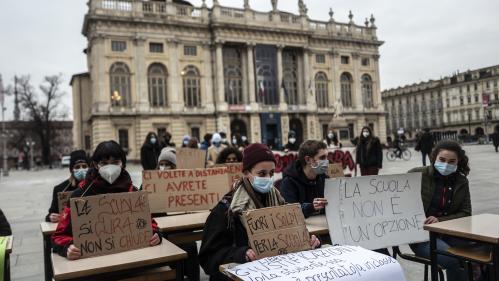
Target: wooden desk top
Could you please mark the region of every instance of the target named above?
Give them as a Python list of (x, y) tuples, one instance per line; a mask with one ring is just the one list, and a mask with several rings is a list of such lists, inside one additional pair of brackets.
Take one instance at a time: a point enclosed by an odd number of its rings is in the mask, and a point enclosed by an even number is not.
[(211, 212), (202, 212), (200, 213), (192, 213), (179, 215), (160, 217), (155, 218), (159, 228), (163, 232), (171, 232), (183, 230), (187, 231), (192, 230), (202, 229), (203, 228), (208, 217)]
[(463, 238), (471, 239), (488, 243), (499, 244), (499, 215), (487, 214), (480, 215), (477, 215), (433, 224), (424, 226), (425, 230), (441, 234)]
[(326, 217), (325, 215), (318, 215), (316, 216), (312, 216), (306, 219), (306, 225), (308, 230), (310, 234), (317, 235), (324, 235), (329, 234), (329, 230), (327, 222)]
[(105, 273), (117, 272), (134, 268), (182, 260), (187, 258), (187, 253), (167, 240), (163, 239), (162, 244), (156, 246), (114, 254), (83, 259), (72, 261), (53, 253), (51, 257), (53, 266), (54, 280), (64, 280), (78, 278)]
[(56, 230), (58, 224), (57, 223), (45, 222), (41, 222), (40, 224), (40, 228), (44, 236), (48, 235), (52, 235)]

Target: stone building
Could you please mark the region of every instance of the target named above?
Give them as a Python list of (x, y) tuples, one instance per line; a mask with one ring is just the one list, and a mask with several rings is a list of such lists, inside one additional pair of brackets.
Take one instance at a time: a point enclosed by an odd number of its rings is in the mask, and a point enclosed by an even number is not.
[(383, 102), (388, 113), (387, 124), (388, 135), (394, 135), (402, 127), (412, 138), (418, 129), (429, 128), (435, 132), (446, 137), (456, 138), (460, 136), (478, 138), (499, 129), (499, 65), (475, 70), (470, 70), (463, 73), (457, 73), (439, 80), (434, 80), (383, 91), (382, 96)]
[(181, 143), (182, 136), (187, 134), (200, 138), (206, 133), (226, 132), (228, 136), (238, 134), (247, 136), (250, 142), (265, 142), (277, 150), (286, 142), (289, 129), (297, 132), (298, 140), (322, 139), (329, 129), (334, 130), (347, 146), (363, 125), (370, 125), (383, 140), (386, 136), (385, 115), (381, 101), (379, 67), (379, 46), (383, 43), (377, 39), (374, 17), (367, 19), (363, 25), (356, 25), (350, 12), (350, 23), (335, 22), (331, 9), (329, 21), (322, 22), (309, 19), (306, 5), (299, 0), (299, 15), (278, 10), (276, 0), (272, 1), (273, 8), (269, 13), (252, 10), (248, 1), (244, 0), (244, 9), (224, 7), (215, 0), (212, 7), (195, 7), (185, 1), (89, 0), (89, 10), (83, 23), (83, 34), (89, 39), (85, 52), (88, 63), (88, 73), (76, 74), (72, 80), (74, 115), (74, 145), (90, 150), (103, 140), (117, 139), (127, 151), (131, 159), (137, 159), (146, 134), (152, 130), (159, 133), (170, 132), (175, 143)]

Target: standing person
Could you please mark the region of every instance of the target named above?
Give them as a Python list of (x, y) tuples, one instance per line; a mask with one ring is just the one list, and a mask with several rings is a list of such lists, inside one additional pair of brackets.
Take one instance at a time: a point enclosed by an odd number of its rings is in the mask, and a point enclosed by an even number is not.
[(374, 136), (370, 127), (367, 126), (362, 128), (361, 135), (358, 139), (358, 142), (356, 150), (356, 162), (360, 167), (362, 176), (373, 175), (378, 175), (379, 171), (382, 167), (383, 156), (382, 151), (382, 147), (379, 138)]
[(211, 145), (212, 134), (208, 133), (206, 134), (205, 134), (203, 138), (203, 143), (202, 141), (200, 149), (201, 148), (203, 150), (208, 150), (208, 149)]
[(150, 132), (147, 136), (141, 148), (141, 164), (144, 170), (154, 170), (157, 165), (157, 159), (160, 153), (161, 149), (156, 133)]
[(175, 147), (175, 143), (171, 142), (172, 136), (169, 132), (165, 132), (165, 134), (163, 136), (163, 141), (161, 145), (162, 148), (167, 147)]
[(492, 142), (493, 140), (493, 145), (495, 149), (496, 154), (497, 153), (499, 148), (499, 128), (496, 128), (495, 132), (492, 135), (491, 133)]
[(221, 143), (226, 146), (230, 146), (230, 144), (227, 139), (227, 134), (224, 132), (219, 132), (219, 133), (221, 137)]
[(431, 133), (429, 128), (426, 128), (422, 131), (424, 131), (420, 136), (415, 148), (420, 150), (422, 155), (422, 162), (423, 166), (427, 166), (426, 165), (427, 156), (429, 156), (434, 146), (435, 142), (435, 141)]
[[(431, 166), (413, 169), (408, 172), (422, 173), (421, 194), (424, 209), (426, 217), (425, 224), (430, 224), (464, 217), (472, 215), (472, 209), (470, 196), (469, 183), (467, 177), (470, 171), (468, 164), (469, 160), (461, 146), (456, 141), (442, 141), (436, 145), (430, 156)], [(446, 269), (447, 280), (459, 281), (466, 280), (466, 275), (462, 269), (457, 259), (444, 255), (438, 255), (438, 261), (439, 265)], [(409, 245), (416, 255), (429, 259), (430, 257), (430, 243), (427, 242)], [(454, 239), (447, 238), (437, 238), (437, 250), (441, 251), (445, 251), (452, 246), (458, 246), (460, 243)]]
[(184, 148), (187, 147), (191, 138), (189, 135), (184, 135), (182, 141), (182, 146), (180, 146)]
[(243, 135), (244, 136), (241, 136), (242, 145), (240, 146), (240, 150), (243, 150), (250, 145), (250, 141), (249, 143), (247, 136)]
[(314, 140), (308, 140), (301, 145), (298, 154), (298, 159), (286, 168), (283, 174), (283, 179), (280, 186), (280, 192), (287, 203), (300, 203), (305, 219), (313, 215), (324, 214), (325, 208), (327, 201), (324, 197), (324, 191), (325, 181), (328, 176), (326, 175), (329, 165), (327, 145), (323, 142)]
[(70, 174), (69, 178), (64, 181), (58, 185), (54, 187), (53, 191), (52, 200), (48, 213), (45, 218), (45, 221), (55, 223), (59, 222), (60, 218), (58, 203), (58, 192), (64, 192), (73, 191), (78, 188), (79, 183), (83, 181), (85, 178), (89, 168), (89, 161), (87, 157), (86, 152), (82, 150), (77, 150), (70, 153), (70, 162), (69, 166)]
[(241, 152), (237, 147), (231, 146), (232, 147), (228, 147), (221, 151), (217, 158), (216, 163), (217, 164), (235, 163), (239, 163), (242, 162), (243, 156)]
[[(94, 151), (92, 158), (92, 168), (89, 170), (86, 178), (73, 193), (71, 198), (80, 198), (84, 197), (104, 194), (130, 192), (138, 191), (133, 185), (129, 174), (126, 170), (126, 155), (120, 145), (114, 141), (106, 141), (99, 144)], [(71, 211), (70, 206), (66, 206), (57, 227), (56, 231), (52, 237), (53, 251), (70, 260), (75, 260), (81, 258), (81, 250), (73, 244), (73, 236), (71, 224)], [(152, 229), (154, 234), (150, 237), (149, 242), (150, 246), (154, 246), (161, 243), (161, 236), (159, 235), (157, 226), (154, 220), (152, 220)]]
[(9, 223), (6, 217), (1, 209), (0, 210), (0, 236), (10, 236), (12, 235), (12, 231)]
[[(284, 205), (285, 203), (279, 192), (273, 185), (273, 180), (276, 164), (273, 152), (264, 144), (252, 144), (245, 149), (243, 156), (243, 176), (239, 181), (235, 182), (233, 188), (212, 210), (206, 222), (203, 233), (204, 233), (199, 256), (201, 266), (210, 277), (209, 281), (230, 280), (219, 271), (219, 265), (231, 263), (244, 263), (256, 260), (256, 256), (254, 250), (250, 248), (247, 233), (240, 218), (243, 212), (254, 209)], [(315, 248), (320, 246), (320, 242), (313, 234), (310, 239), (310, 245)]]
[(287, 144), (284, 147), (284, 152), (294, 152), (298, 151), (299, 147), (299, 144), (296, 143), (297, 139), (296, 138), (296, 133), (292, 130), (290, 130), (288, 134), (288, 140)]
[(219, 133), (214, 133), (211, 140), (212, 145), (209, 147), (208, 152), (207, 159), (208, 167), (213, 167), (218, 156), (221, 151), (227, 147), (226, 145), (222, 144), (222, 139)]
[(335, 133), (331, 130), (329, 130), (326, 140), (323, 141), (327, 144), (327, 148), (330, 149), (340, 149), (342, 148), (342, 144), (339, 141)]

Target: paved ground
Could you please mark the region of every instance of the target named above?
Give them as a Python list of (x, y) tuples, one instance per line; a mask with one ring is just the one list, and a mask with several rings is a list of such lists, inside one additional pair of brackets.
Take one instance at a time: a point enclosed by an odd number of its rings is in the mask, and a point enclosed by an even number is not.
[[(33, 172), (19, 171), (11, 172), (10, 177), (2, 179), (0, 183), (0, 207), (8, 218), (13, 228), (15, 238), (14, 243), (14, 249), (11, 259), (13, 280), (23, 281), (32, 280), (38, 281), (43, 279), (42, 239), (39, 228), (39, 222), (44, 219), (51, 199), (52, 187), (63, 180), (69, 172), (65, 168), (56, 170), (46, 170)], [(493, 152), (492, 146), (470, 146), (465, 148), (470, 157), (472, 171), (469, 178), (471, 183), (471, 194), (474, 214), (485, 212), (499, 214), (499, 192), (496, 191), (499, 187), (499, 155)], [(391, 163), (386, 161), (382, 173), (387, 174), (403, 173), (412, 168), (421, 165), (420, 154), (413, 152), (413, 160), (406, 162), (400, 160)], [(423, 280), (423, 267), (406, 261), (401, 261), (409, 281)], [(140, 184), (140, 168), (133, 165), (130, 169), (136, 186)], [(203, 280), (208, 280), (207, 276), (203, 276)], [(403, 250), (408, 251), (406, 246)]]

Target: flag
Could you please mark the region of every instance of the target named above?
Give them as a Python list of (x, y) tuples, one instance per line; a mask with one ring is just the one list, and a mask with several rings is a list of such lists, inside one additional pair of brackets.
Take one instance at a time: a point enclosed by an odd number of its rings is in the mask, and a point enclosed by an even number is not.
[(5, 95), (4, 90), (3, 83), (1, 73), (0, 76), (0, 103), (2, 106), (3, 109), (4, 101), (4, 93)]
[(260, 97), (263, 97), (265, 94), (265, 90), (263, 81), (260, 80), (259, 83), (259, 93)]
[(286, 87), (286, 85), (284, 81), (285, 80), (282, 80), (281, 87), (282, 89), (283, 87), (285, 98), (285, 100), (289, 103), (288, 91)]

